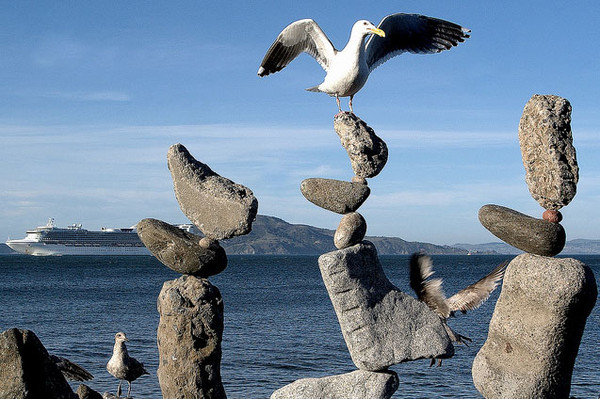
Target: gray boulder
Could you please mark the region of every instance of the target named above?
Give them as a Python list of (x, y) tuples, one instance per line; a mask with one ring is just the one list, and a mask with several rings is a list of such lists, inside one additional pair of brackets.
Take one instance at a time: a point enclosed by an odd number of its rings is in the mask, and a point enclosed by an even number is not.
[(345, 249), (326, 253), (319, 257), (319, 264), (322, 276), (340, 324), (342, 333), (354, 364), (361, 370), (372, 371), (379, 371), (397, 363), (424, 358), (445, 358), (454, 355), (454, 348), (439, 317), (423, 303), (402, 292), (391, 283), (385, 275), (377, 256), (377, 252), (374, 245), (366, 240), (359, 244)]
[(272, 394), (270, 399), (360, 399), (364, 398), (373, 399), (389, 399), (397, 389), (399, 384), (398, 376), (394, 371), (380, 372), (373, 372), (358, 370), (353, 372), (345, 374), (320, 378), (307, 378), (296, 381), (276, 391)]
[(47, 351), (33, 331), (12, 328), (0, 334), (0, 399), (36, 399), (40, 398), (51, 399), (78, 399), (58, 368), (51, 359)]
[(176, 197), (183, 212), (206, 236), (216, 240), (242, 235), (249, 233), (258, 210), (258, 203), (251, 190), (217, 174), (206, 165), (196, 160), (182, 144), (176, 144), (170, 147), (167, 157), (169, 169), (171, 173)]
[(334, 129), (340, 138), (342, 146), (345, 148), (350, 159), (352, 168), (354, 172), (358, 177), (369, 178), (374, 177), (379, 174), (387, 162), (388, 154), (388, 150), (384, 141), (376, 135), (374, 131), (362, 120), (352, 113), (343, 112), (337, 114), (334, 119)]
[(595, 303), (597, 295), (596, 281), (591, 269), (578, 260), (566, 258), (551, 258), (528, 254), (524, 254), (515, 258), (506, 269), (502, 290), (491, 319), (487, 340), (475, 358), (472, 368), (473, 381), (480, 392), (486, 399), (537, 398), (569, 398), (572, 371), (587, 318)]
[(552, 95), (533, 95), (525, 106), (519, 125), (519, 138), (523, 162), (526, 172), (526, 180), (531, 194), (541, 206), (547, 209), (557, 210), (569, 203), (575, 195), (578, 178), (578, 167), (571, 129), (571, 105), (566, 99)]
[(168, 223), (155, 219), (148, 218), (140, 221), (137, 225), (137, 232), (141, 240), (156, 258), (171, 269), (179, 273), (203, 277), (208, 277), (219, 273), (227, 267), (227, 257), (225, 251), (216, 241), (212, 246), (207, 248), (199, 244), (202, 237), (185, 231)]
[(101, 394), (84, 384), (80, 384), (76, 392), (79, 399), (103, 399), (103, 397)]
[(226, 398), (220, 375), (220, 366), (222, 351), (221, 347), (223, 330), (223, 302), (219, 290), (206, 279), (185, 275), (177, 279), (165, 282), (158, 298), (158, 309), (160, 317), (157, 335), (159, 354), (158, 376), (163, 398), (216, 399)]
[(316, 178), (304, 179), (301, 184), (300, 189), (305, 198), (314, 204), (320, 207), (340, 214), (344, 214), (356, 211), (364, 202), (368, 197), (370, 193), (370, 188), (365, 184), (330, 179)]
[(560, 253), (564, 247), (566, 240), (566, 234), (562, 225), (545, 220), (531, 217), (506, 207), (488, 204), (480, 208), (478, 216), (482, 225), (497, 237), (512, 246), (530, 253), (545, 256), (554, 256)]
[(366, 234), (367, 228), (367, 224), (363, 216), (356, 212), (352, 212), (343, 216), (334, 235), (334, 245), (339, 249), (343, 249), (359, 243), (362, 241)]

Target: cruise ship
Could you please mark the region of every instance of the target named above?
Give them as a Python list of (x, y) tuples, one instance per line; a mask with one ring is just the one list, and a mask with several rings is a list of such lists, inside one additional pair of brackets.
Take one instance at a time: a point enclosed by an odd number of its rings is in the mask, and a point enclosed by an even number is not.
[(6, 244), (15, 251), (24, 254), (39, 256), (62, 255), (150, 255), (150, 252), (139, 239), (135, 227), (127, 228), (103, 228), (99, 231), (92, 231), (83, 229), (81, 224), (74, 224), (64, 228), (55, 227), (54, 218), (50, 218), (47, 224), (28, 231), (25, 238), (19, 239), (7, 240)]

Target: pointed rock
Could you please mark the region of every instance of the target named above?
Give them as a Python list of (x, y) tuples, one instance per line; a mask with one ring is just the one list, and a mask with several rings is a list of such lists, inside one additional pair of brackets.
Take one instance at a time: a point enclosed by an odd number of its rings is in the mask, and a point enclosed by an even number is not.
[(554, 256), (561, 252), (564, 247), (566, 239), (566, 234), (562, 225), (542, 219), (537, 219), (508, 208), (496, 205), (487, 204), (480, 208), (478, 216), (481, 224), (493, 234), (505, 242), (514, 247), (530, 253), (545, 256)]
[(358, 370), (353, 372), (345, 374), (320, 378), (307, 378), (296, 381), (276, 391), (271, 395), (270, 399), (357, 399), (361, 398), (376, 399), (389, 399), (397, 389), (399, 384), (398, 376), (394, 371), (380, 372), (373, 372)]
[(358, 177), (369, 178), (374, 177), (379, 174), (387, 162), (388, 154), (388, 150), (384, 141), (376, 135), (374, 131), (362, 120), (352, 113), (344, 112), (337, 114), (334, 119), (334, 129), (340, 138), (342, 145), (346, 150), (350, 159), (353, 171)]
[(364, 202), (368, 197), (370, 193), (370, 188), (365, 184), (330, 179), (318, 178), (310, 178), (304, 180), (301, 184), (300, 189), (305, 198), (314, 204), (320, 207), (340, 214), (344, 214), (356, 211)]
[(526, 179), (531, 195), (545, 209), (557, 210), (570, 203), (576, 193), (578, 178), (578, 167), (571, 129), (571, 106), (568, 100), (555, 95), (533, 95), (525, 106), (519, 125), (519, 138), (523, 162), (526, 172)]
[(374, 245), (366, 240), (359, 244), (345, 249), (327, 253), (319, 257), (319, 265), (323, 279), (339, 321), (344, 338), (354, 363), (360, 370), (379, 371), (397, 363), (424, 358), (451, 357), (454, 353), (454, 348), (439, 317), (422, 302), (407, 295), (394, 286), (385, 275), (377, 256), (377, 252)]
[(137, 223), (137, 233), (144, 244), (158, 260), (171, 269), (179, 273), (203, 277), (208, 277), (222, 272), (227, 267), (227, 257), (224, 249), (217, 243), (207, 248), (200, 245), (202, 237), (185, 231), (168, 223), (155, 219), (147, 218)]
[(258, 203), (251, 190), (217, 174), (206, 165), (196, 160), (182, 144), (174, 144), (168, 151), (168, 166), (172, 176), (175, 194), (183, 212), (206, 236), (216, 240), (229, 238), (249, 233), (258, 209)]
[(578, 260), (566, 258), (551, 258), (528, 254), (524, 254), (517, 257), (507, 266), (500, 295), (491, 320), (487, 340), (475, 358), (472, 368), (473, 380), (477, 389), (487, 399), (505, 399), (532, 398), (536, 399), (569, 398), (572, 372), (587, 318), (594, 307), (598, 292), (594, 275), (590, 268)]

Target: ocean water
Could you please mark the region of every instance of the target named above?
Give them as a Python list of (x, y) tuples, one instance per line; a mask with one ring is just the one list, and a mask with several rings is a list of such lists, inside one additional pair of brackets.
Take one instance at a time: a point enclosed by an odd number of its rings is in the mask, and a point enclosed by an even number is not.
[[(150, 372), (133, 383), (132, 396), (139, 398), (161, 398), (160, 389), (156, 375), (158, 364), (156, 333), (159, 318), (156, 308), (156, 299), (164, 281), (179, 277), (152, 257), (35, 257), (12, 255), (0, 257), (0, 331), (15, 327), (33, 330), (51, 353), (67, 357), (88, 369), (96, 378), (87, 384), (99, 392), (115, 392), (118, 381), (106, 372), (105, 365), (111, 355), (114, 333), (124, 330), (130, 339), (128, 346), (131, 355), (144, 363)], [(349, 356), (332, 306), (320, 276), (316, 256), (230, 256), (228, 269), (210, 279), (222, 291), (225, 307), (225, 329), (223, 343), (222, 377), (229, 399), (268, 398), (273, 391), (300, 378), (328, 376), (350, 372), (356, 369)], [(472, 383), (471, 366), (474, 357), (486, 338), (488, 325), (500, 290), (496, 290), (481, 308), (450, 321), (452, 328), (474, 340), (469, 347), (457, 346), (455, 357), (443, 361), (442, 367), (429, 368), (429, 360), (410, 362), (391, 367), (398, 373), (401, 387), (393, 398), (480, 398)], [(574, 371), (571, 394), (578, 398), (597, 398), (600, 394), (600, 312), (598, 303), (588, 320)], [(450, 295), (481, 277), (510, 256), (433, 256), (436, 275), (443, 278), (445, 293)], [(408, 284), (408, 256), (382, 256), (381, 261), (390, 280), (403, 291), (412, 294)], [(592, 267), (600, 286), (600, 256), (574, 256)]]

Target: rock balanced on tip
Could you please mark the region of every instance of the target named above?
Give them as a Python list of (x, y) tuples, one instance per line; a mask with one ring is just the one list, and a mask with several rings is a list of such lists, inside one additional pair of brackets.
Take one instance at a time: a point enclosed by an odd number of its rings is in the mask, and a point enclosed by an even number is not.
[(171, 173), (176, 197), (182, 211), (204, 235), (197, 235), (157, 219), (147, 218), (138, 223), (137, 228), (140, 239), (158, 260), (171, 269), (184, 275), (174, 280), (165, 282), (158, 298), (158, 309), (160, 316), (157, 337), (159, 352), (158, 376), (163, 398), (171, 399), (184, 397), (194, 399), (226, 399), (226, 394), (221, 380), (220, 369), (222, 350), (221, 346), (224, 325), (223, 300), (219, 289), (210, 283), (208, 277), (222, 272), (227, 267), (227, 255), (218, 241), (249, 233), (258, 210), (258, 203), (251, 190), (217, 174), (207, 165), (196, 160), (183, 145), (177, 144), (170, 147), (167, 155), (168, 167)]

